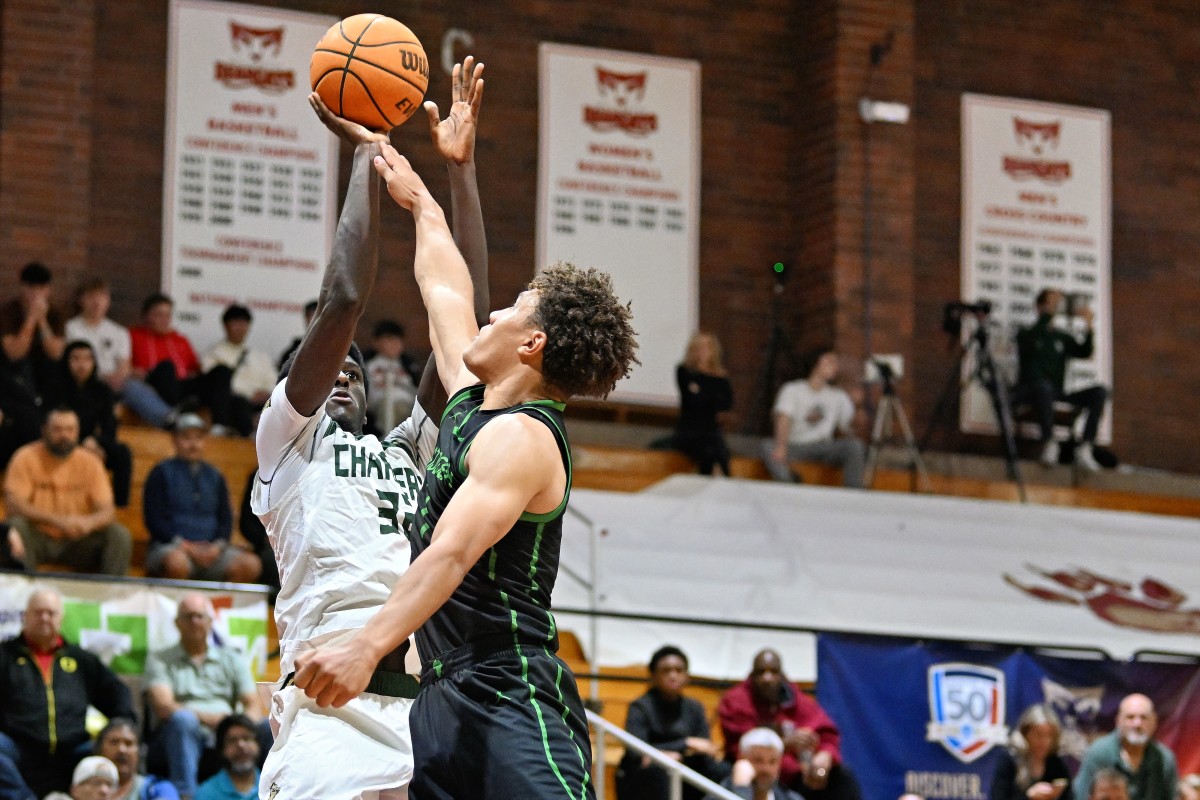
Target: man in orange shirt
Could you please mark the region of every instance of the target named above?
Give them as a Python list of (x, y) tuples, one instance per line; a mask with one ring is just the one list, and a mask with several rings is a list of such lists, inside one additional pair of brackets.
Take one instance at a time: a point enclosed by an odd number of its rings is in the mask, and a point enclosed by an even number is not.
[(78, 446), (79, 421), (74, 411), (66, 408), (50, 410), (43, 427), (41, 440), (22, 447), (14, 455), (5, 474), (5, 495), (11, 527), (20, 534), (12, 555), (32, 571), (42, 562), (59, 562), (80, 570), (112, 575), (125, 575), (130, 562), (131, 538), (128, 530), (116, 522), (112, 488), (102, 462), (96, 455)]

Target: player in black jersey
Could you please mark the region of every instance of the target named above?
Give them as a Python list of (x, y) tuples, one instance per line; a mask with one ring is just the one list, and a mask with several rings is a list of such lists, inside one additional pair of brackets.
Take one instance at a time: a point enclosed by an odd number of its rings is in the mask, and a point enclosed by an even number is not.
[(412, 211), (417, 226), (415, 274), (430, 315), (432, 343), (450, 400), (441, 424), (438, 447), (428, 465), (418, 513), (407, 530), (415, 559), (380, 612), (350, 641), (301, 655), (295, 682), (321, 705), (340, 706), (363, 690), (379, 657), (415, 631), (423, 666), (421, 690), (411, 715), (416, 770), (409, 790), (414, 800), (453, 798), (592, 798), (589, 734), (574, 679), (557, 655), (557, 635), (549, 601), (557, 571), (562, 519), (571, 486), (570, 454), (562, 423), (563, 403), (572, 396), (605, 396), (636, 362), (629, 308), (617, 301), (608, 275), (567, 265), (551, 266), (534, 279), (512, 307), (493, 313), (481, 331), (463, 297), (470, 297), (469, 277), (448, 230), (443, 213), (405, 159), (386, 145), (375, 163), (395, 201)]

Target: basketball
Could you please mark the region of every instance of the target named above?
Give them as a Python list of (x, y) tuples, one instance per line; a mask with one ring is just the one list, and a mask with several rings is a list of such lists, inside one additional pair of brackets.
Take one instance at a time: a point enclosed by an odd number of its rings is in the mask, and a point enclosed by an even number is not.
[(351, 16), (332, 26), (315, 47), (310, 66), (310, 83), (333, 113), (373, 130), (387, 130), (402, 124), (421, 106), (428, 83), (428, 60), (420, 41), (408, 27), (386, 16), (368, 13)]

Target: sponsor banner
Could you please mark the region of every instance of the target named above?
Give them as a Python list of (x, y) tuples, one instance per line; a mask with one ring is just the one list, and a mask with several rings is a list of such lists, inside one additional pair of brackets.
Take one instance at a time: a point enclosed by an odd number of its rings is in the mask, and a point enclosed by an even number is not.
[(172, 0), (170, 8), (163, 213), (162, 287), (175, 301), (175, 324), (201, 353), (224, 336), (219, 317), (231, 302), (248, 306), (254, 316), (249, 343), (275, 357), (303, 329), (303, 304), (316, 298), (331, 243), (336, 211), (337, 139), (319, 123), (305, 99), (310, 91), (308, 69), (312, 48), (336, 18), (248, 5), (200, 0)]
[(540, 47), (540, 144), (537, 239), (538, 268), (563, 260), (611, 272), (620, 298), (632, 302), (634, 325), (639, 334), (641, 366), (619, 384), (613, 398), (667, 405), (678, 402), (674, 373), (698, 318), (698, 274), (700, 159), (700, 71), (699, 62), (545, 43)]
[(64, 596), (63, 638), (95, 653), (118, 674), (135, 682), (142, 675), (147, 655), (177, 643), (180, 638), (174, 622), (179, 600), (187, 593), (198, 591), (209, 596), (215, 608), (214, 635), (219, 642), (244, 653), (257, 679), (265, 679), (268, 659), (266, 590), (213, 588), (201, 584), (191, 587), (136, 581), (111, 581), (39, 575), (35, 579), (21, 574), (0, 572), (0, 641), (19, 634), (26, 602), (35, 585), (54, 587)]
[(983, 800), (988, 797), (997, 753), (1004, 747), (1023, 710), (1034, 703), (1050, 703), (1064, 724), (1059, 749), (1073, 773), (1089, 743), (1112, 729), (1118, 703), (1127, 693), (1145, 693), (1154, 701), (1159, 717), (1158, 738), (1177, 755), (1181, 775), (1200, 770), (1200, 672), (1195, 665), (1113, 661), (1105, 659), (1054, 656), (1021, 649), (918, 642), (902, 639), (824, 634), (818, 637), (818, 700), (840, 727), (842, 756), (861, 782), (864, 799), (888, 800), (909, 792), (931, 800)]
[[(1196, 519), (885, 492), (850, 492), (838, 489), (679, 474), (637, 494), (574, 490), (564, 528), (554, 607), (589, 609), (593, 576), (597, 609), (617, 615), (640, 615), (670, 622), (638, 623), (644, 635), (631, 637), (623, 620), (604, 621), (598, 649), (601, 664), (645, 664), (653, 637), (688, 637), (692, 667), (697, 675), (737, 679), (746, 676), (754, 649), (773, 644), (780, 636), (764, 628), (798, 631), (829, 631), (1060, 647), (1096, 648), (1120, 659), (1148, 649), (1200, 656), (1200, 543)], [(727, 627), (686, 624), (699, 619), (746, 627), (735, 642)], [(801, 662), (789, 658), (788, 671), (795, 679), (805, 679)], [(586, 644), (591, 633), (572, 620), (573, 629)]]
[[(965, 303), (990, 302), (992, 310), (987, 320), (992, 355), (1010, 384), (1017, 380), (1016, 332), (1036, 320), (1035, 298), (1042, 289), (1056, 289), (1068, 297), (1072, 308), (1087, 306), (1094, 312), (1095, 349), (1091, 358), (1068, 361), (1066, 388), (1068, 392), (1099, 383), (1112, 386), (1110, 115), (1107, 111), (964, 93), (962, 100), (961, 294)], [(961, 430), (978, 433), (997, 432), (994, 409), (980, 381), (971, 381), (963, 390), (960, 408)], [(1057, 326), (1081, 336), (1086, 326), (1081, 317), (1064, 313), (1056, 321)], [(1108, 442), (1111, 433), (1111, 406), (1101, 425), (1099, 441)], [(976, 321), (971, 317), (963, 336), (969, 336)], [(975, 363), (964, 363), (965, 377), (970, 376)]]

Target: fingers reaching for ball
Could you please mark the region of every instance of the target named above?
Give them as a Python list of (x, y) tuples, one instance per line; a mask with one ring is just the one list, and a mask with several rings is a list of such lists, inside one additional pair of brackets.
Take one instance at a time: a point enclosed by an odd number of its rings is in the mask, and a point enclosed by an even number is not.
[(347, 120), (338, 116), (331, 111), (318, 93), (314, 91), (308, 96), (309, 104), (325, 126), (342, 140), (356, 146), (360, 144), (375, 142), (382, 143), (389, 141), (386, 132), (372, 131), (358, 123)]
[(374, 157), (374, 165), (378, 174), (384, 179), (390, 196), (402, 207), (416, 212), (421, 201), (429, 196), (427, 188), (420, 177), (412, 168), (408, 160), (387, 143), (381, 145), (381, 155)]
[(446, 118), (442, 120), (436, 103), (429, 101), (424, 104), (434, 145), (441, 156), (447, 161), (456, 164), (464, 164), (473, 160), (476, 131), (483, 97), (483, 63), (476, 63), (473, 56), (467, 56), (462, 63), (455, 64), (452, 73), (452, 104)]

